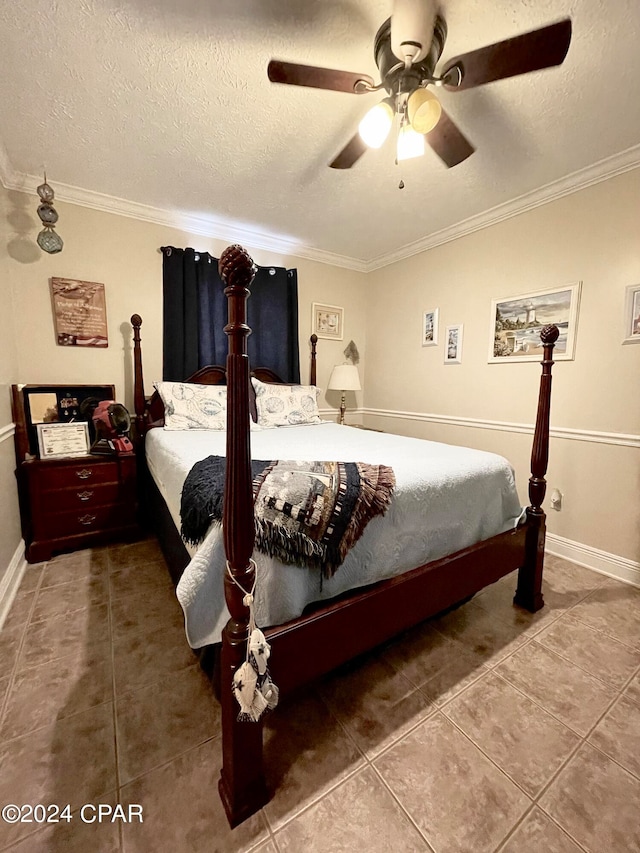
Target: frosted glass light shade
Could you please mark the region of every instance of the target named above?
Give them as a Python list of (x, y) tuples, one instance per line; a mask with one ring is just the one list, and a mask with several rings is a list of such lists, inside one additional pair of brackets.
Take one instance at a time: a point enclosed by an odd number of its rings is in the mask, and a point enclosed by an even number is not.
[(356, 365), (346, 364), (334, 366), (327, 386), (329, 390), (352, 391), (361, 391), (361, 386), (358, 371)]
[(359, 124), (359, 135), (366, 145), (372, 148), (379, 148), (385, 141), (391, 129), (394, 114), (391, 105), (385, 100), (368, 111)]
[(424, 136), (414, 130), (409, 124), (402, 126), (398, 135), (397, 148), (397, 158), (399, 161), (422, 156), (425, 150)]
[(442, 111), (440, 103), (435, 95), (427, 89), (420, 88), (411, 93), (407, 103), (408, 119), (413, 129), (420, 134), (424, 134), (428, 133), (435, 128), (440, 118)]

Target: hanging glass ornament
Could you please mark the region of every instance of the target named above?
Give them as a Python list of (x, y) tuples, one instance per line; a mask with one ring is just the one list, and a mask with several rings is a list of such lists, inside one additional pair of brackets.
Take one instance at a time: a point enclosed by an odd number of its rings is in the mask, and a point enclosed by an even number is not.
[(37, 191), (42, 203), (38, 206), (37, 211), (39, 217), (44, 226), (43, 230), (37, 235), (37, 242), (41, 249), (50, 254), (54, 254), (60, 252), (64, 245), (62, 240), (59, 235), (55, 232), (54, 228), (58, 218), (58, 214), (52, 203), (54, 199), (54, 191), (47, 182), (45, 172), (43, 184), (37, 186)]

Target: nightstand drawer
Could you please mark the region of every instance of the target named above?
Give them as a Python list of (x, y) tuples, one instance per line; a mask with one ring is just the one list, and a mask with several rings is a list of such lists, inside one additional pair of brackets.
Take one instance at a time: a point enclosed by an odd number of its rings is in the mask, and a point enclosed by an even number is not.
[(90, 484), (81, 483), (72, 488), (56, 489), (48, 491), (42, 491), (37, 498), (42, 507), (43, 511), (56, 513), (67, 510), (78, 510), (117, 503), (128, 498), (133, 502), (135, 498), (135, 491), (118, 483)]
[(78, 463), (52, 466), (43, 465), (38, 471), (38, 479), (39, 487), (44, 490), (58, 489), (75, 486), (88, 487), (101, 483), (117, 483), (119, 478), (117, 462), (110, 460), (107, 464), (101, 460), (97, 462), (86, 460)]
[(58, 539), (71, 536), (126, 526), (132, 524), (132, 507), (121, 504), (113, 504), (108, 506), (83, 507), (74, 511), (48, 513), (40, 518), (37, 532), (38, 538)]

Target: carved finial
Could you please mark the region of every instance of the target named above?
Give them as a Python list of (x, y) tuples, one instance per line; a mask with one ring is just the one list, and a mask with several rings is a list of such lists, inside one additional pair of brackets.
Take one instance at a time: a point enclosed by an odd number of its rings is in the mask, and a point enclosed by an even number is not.
[(225, 286), (234, 286), (249, 287), (256, 273), (257, 268), (247, 251), (240, 245), (235, 244), (225, 249), (220, 258), (219, 263), (219, 272)]
[(559, 330), (556, 324), (551, 324), (543, 327), (540, 333), (540, 337), (543, 345), (555, 343), (559, 336)]
[(139, 314), (133, 314), (130, 319), (131, 324), (135, 328), (139, 328), (142, 324), (142, 319)]
[(317, 345), (318, 337), (315, 333), (314, 333), (313, 333), (310, 338), (311, 343), (315, 345), (316, 343)]

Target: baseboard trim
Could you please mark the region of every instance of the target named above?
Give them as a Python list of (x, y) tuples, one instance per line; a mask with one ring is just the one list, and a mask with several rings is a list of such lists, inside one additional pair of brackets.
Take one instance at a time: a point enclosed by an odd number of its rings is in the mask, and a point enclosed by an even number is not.
[(23, 540), (21, 540), (4, 574), (0, 580), (0, 630), (1, 630), (10, 609), (27, 567), (27, 563), (25, 557), (25, 545)]
[(547, 532), (546, 537), (546, 549), (549, 553), (566, 559), (605, 575), (635, 586), (640, 587), (640, 562), (633, 561), (569, 539)]

